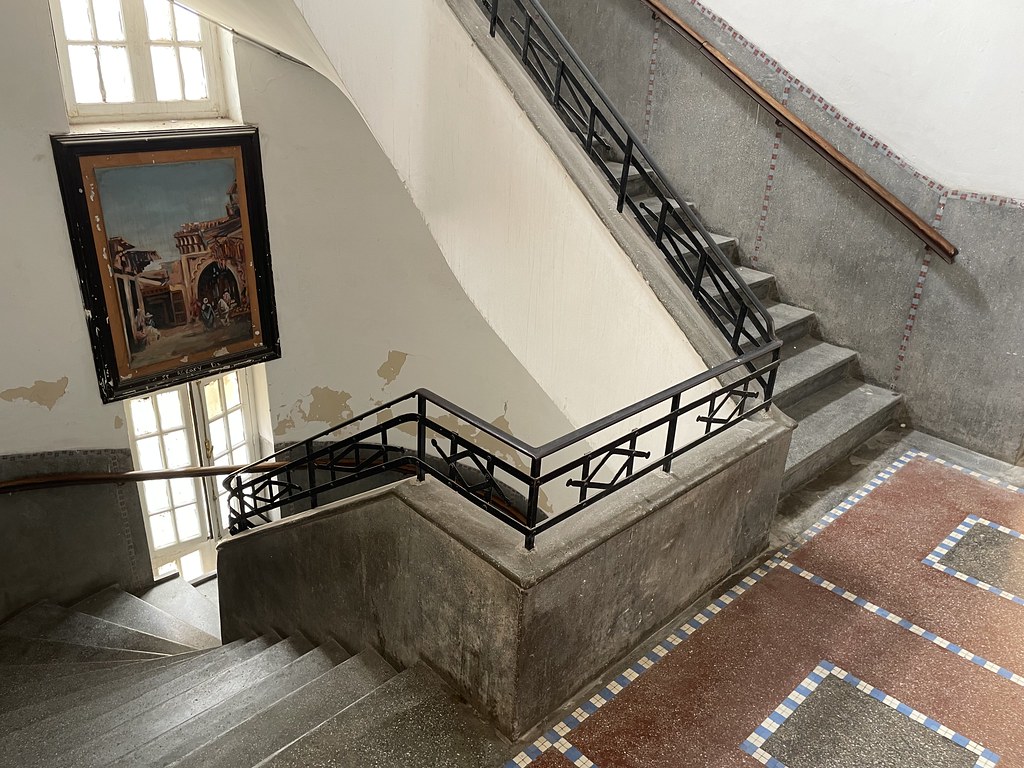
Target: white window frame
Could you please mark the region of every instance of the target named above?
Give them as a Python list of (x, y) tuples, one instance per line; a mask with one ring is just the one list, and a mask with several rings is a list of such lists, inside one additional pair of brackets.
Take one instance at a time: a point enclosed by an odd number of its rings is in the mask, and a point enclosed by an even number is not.
[[(123, 44), (127, 49), (135, 97), (134, 102), (122, 103), (81, 104), (76, 101), (69, 57), (69, 46), (77, 41), (67, 41), (59, 0), (50, 0), (52, 19), (68, 116), (72, 124), (92, 122), (123, 121), (154, 121), (172, 119), (214, 119), (227, 117), (223, 66), (220, 54), (218, 28), (203, 17), (199, 19), (202, 40), (201, 44), (181, 43), (191, 47), (201, 46), (207, 82), (207, 98), (202, 100), (158, 101), (156, 91), (149, 47), (163, 43), (149, 40), (147, 24), (143, 0), (120, 0), (126, 38)], [(183, 3), (173, 3), (185, 7)]]
[[(154, 574), (159, 577), (161, 569), (196, 551), (200, 552), (205, 576), (216, 569), (216, 544), (230, 534), (223, 523), (220, 498), (224, 492), (221, 483), (224, 477), (194, 478), (199, 516), (200, 536), (159, 549), (155, 547), (144, 484), (139, 484), (140, 503), (143, 514)], [(158, 430), (154, 435), (164, 435), (158, 409), (155, 408), (155, 397), (165, 391), (179, 391), (183, 410), (184, 429), (189, 443), (191, 466), (215, 466), (209, 422), (204, 392), (204, 387), (228, 374), (221, 374), (153, 393), (142, 397), (153, 397)], [(258, 459), (261, 441), (255, 409), (257, 400), (251, 368), (233, 370), (238, 377), (240, 406), (246, 436), (250, 462)], [(125, 402), (126, 422), (134, 465), (141, 467), (137, 443), (151, 434), (137, 437), (131, 409), (131, 399)], [(224, 408), (224, 413), (232, 409)]]

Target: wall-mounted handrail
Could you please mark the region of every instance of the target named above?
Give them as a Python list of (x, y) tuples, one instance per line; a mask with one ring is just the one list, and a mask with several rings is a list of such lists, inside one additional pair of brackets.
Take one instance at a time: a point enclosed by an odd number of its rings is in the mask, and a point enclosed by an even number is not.
[(755, 101), (770, 113), (778, 123), (786, 128), (866, 193), (904, 226), (928, 248), (949, 263), (953, 263), (960, 250), (859, 166), (804, 122), (751, 78), (708, 40), (690, 26), (660, 0), (640, 0), (686, 41), (699, 50), (703, 56), (735, 83)]
[[(212, 467), (196, 466), (164, 470), (136, 470), (120, 472), (85, 472), (44, 474), (0, 481), (0, 494), (5, 494), (65, 487), (112, 484), (139, 483), (154, 480), (171, 480), (175, 479), (225, 476), (244, 468), (251, 465), (225, 465)], [(261, 462), (256, 466), (256, 471), (268, 471), (280, 468), (283, 464), (276, 462)]]

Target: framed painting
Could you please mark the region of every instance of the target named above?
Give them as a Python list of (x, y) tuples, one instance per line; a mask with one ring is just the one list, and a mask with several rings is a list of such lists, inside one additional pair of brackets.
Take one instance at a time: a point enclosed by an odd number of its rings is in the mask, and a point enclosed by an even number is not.
[(241, 128), (120, 134), (56, 136), (51, 140), (84, 302), (102, 401), (120, 400), (242, 366), (280, 357), (280, 353), (257, 129)]

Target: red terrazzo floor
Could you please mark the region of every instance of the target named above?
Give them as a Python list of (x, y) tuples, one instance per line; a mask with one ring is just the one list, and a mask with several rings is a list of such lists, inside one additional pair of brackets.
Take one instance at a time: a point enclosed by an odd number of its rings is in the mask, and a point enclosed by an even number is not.
[[(739, 746), (821, 661), (828, 661), (1000, 755), (999, 768), (1024, 765), (1024, 688), (787, 570), (779, 565), (563, 738), (599, 768), (654, 768), (658, 766), (760, 766)], [(1024, 673), (1024, 608), (928, 567), (920, 561), (971, 513), (1016, 529), (1024, 528), (1024, 497), (921, 457), (913, 460), (792, 555), (789, 561), (1015, 672)], [(529, 764), (550, 768), (574, 765), (554, 747)]]

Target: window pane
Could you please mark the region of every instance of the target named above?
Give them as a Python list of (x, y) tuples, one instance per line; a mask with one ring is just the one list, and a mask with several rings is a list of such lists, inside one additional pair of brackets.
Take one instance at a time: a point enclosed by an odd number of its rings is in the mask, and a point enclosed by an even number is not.
[(204, 575), (201, 555), (199, 551), (195, 551), (185, 556), (180, 559), (181, 571), (181, 577), (188, 581), (191, 581)]
[(99, 41), (121, 41), (125, 39), (120, 0), (93, 0), (93, 8), (97, 34)]
[(177, 524), (178, 535), (180, 542), (199, 537), (201, 533), (198, 512), (196, 505), (191, 505), (174, 511)]
[(206, 404), (208, 418), (213, 418), (219, 416), (223, 411), (219, 383), (215, 380), (204, 385), (204, 396)]
[(180, 101), (182, 96), (176, 50), (172, 47), (166, 46), (152, 46), (151, 50), (154, 78), (156, 89), (157, 99), (161, 101)]
[(65, 35), (68, 41), (79, 40), (93, 40), (93, 34), (89, 14), (88, 0), (61, 0), (61, 13), (64, 25)]
[(232, 450), (232, 463), (242, 465), (247, 464), (251, 462), (248, 446), (244, 444)]
[(197, 100), (206, 99), (208, 95), (206, 77), (201, 50), (197, 48), (181, 47), (179, 52), (185, 89), (185, 99), (190, 100)]
[(188, 478), (178, 478), (170, 481), (171, 491), (172, 497), (175, 505), (179, 506), (183, 506), (194, 502), (196, 498), (195, 485), (195, 481)]
[(99, 54), (102, 76), (106, 99), (106, 103), (125, 103), (134, 101), (134, 94), (127, 49), (121, 46), (99, 46)]
[(145, 7), (149, 39), (154, 41), (158, 40), (173, 41), (171, 17), (171, 6), (169, 0), (145, 0)]
[(177, 572), (177, 566), (173, 563), (167, 563), (159, 568), (156, 574), (158, 578), (165, 576), (170, 575)]
[(225, 420), (223, 418), (212, 420), (209, 424), (209, 430), (214, 456), (217, 457), (227, 452), (229, 448), (227, 437), (227, 433)]
[(180, 430), (167, 434), (164, 438), (164, 443), (167, 459), (168, 468), (182, 468), (188, 466), (191, 462), (191, 455), (187, 441), (185, 432)]
[(154, 433), (157, 429), (157, 423), (153, 407), (153, 401), (151, 397), (146, 397), (130, 401), (131, 416), (134, 432), (137, 436)]
[(163, 458), (160, 449), (160, 437), (151, 437), (137, 441), (137, 452), (140, 466), (139, 470), (156, 470), (165, 468)]
[(158, 549), (170, 546), (177, 542), (170, 512), (165, 512), (150, 517), (150, 528), (153, 539), (154, 548)]
[(75, 95), (75, 101), (81, 104), (97, 104), (103, 102), (96, 52), (93, 46), (70, 45), (69, 50), (69, 61)]
[(180, 393), (177, 391), (171, 391), (158, 394), (156, 398), (160, 416), (161, 427), (165, 430), (183, 427)]
[(244, 419), (241, 409), (229, 413), (228, 422), (231, 447), (236, 447), (245, 443), (246, 438), (245, 431)]
[(187, 9), (174, 4), (174, 12), (176, 28), (176, 37), (179, 42), (201, 42), (200, 27), (200, 20), (197, 14)]
[(222, 377), (225, 395), (225, 404), (228, 409), (232, 408), (240, 404), (239, 384), (237, 372), (233, 372)]
[(218, 501), (220, 512), (222, 528), (226, 530), (230, 529), (229, 511), (230, 511), (228, 494), (224, 493), (218, 497)]
[(143, 482), (147, 511), (150, 513), (160, 512), (168, 509), (171, 507), (167, 481), (161, 480)]

